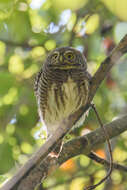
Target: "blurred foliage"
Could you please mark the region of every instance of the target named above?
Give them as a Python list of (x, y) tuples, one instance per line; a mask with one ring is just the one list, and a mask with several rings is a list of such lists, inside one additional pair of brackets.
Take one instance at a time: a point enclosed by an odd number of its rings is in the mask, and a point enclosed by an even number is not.
[[(48, 51), (60, 46), (72, 46), (78, 49), (84, 53), (87, 59), (89, 72), (93, 74), (100, 64), (113, 48), (127, 32), (127, 1), (125, 0), (52, 0), (0, 0), (0, 184), (15, 173), (15, 172), (31, 155), (36, 149), (44, 143), (46, 134), (45, 129), (39, 121), (36, 102), (33, 90), (33, 84), (35, 73), (39, 70)], [(127, 56), (124, 56), (119, 63), (112, 69), (96, 94), (94, 101), (97, 107), (103, 122), (109, 122), (119, 115), (127, 113), (127, 63)], [(68, 161), (63, 165), (51, 176), (44, 182), (44, 187), (48, 189), (59, 190), (75, 190), (73, 189), (83, 190), (84, 185), (92, 184), (96, 182), (105, 175), (105, 171), (103, 167), (98, 164), (94, 163), (86, 157), (82, 155)], [(116, 138), (113, 152), (115, 161), (126, 164), (127, 162), (127, 133), (125, 132), (120, 137)], [(119, 171), (114, 171), (112, 175), (112, 184), (110, 189), (115, 190), (127, 190), (127, 174)], [(80, 135), (85, 133), (89, 130), (94, 130), (98, 125), (94, 114), (91, 110), (84, 125), (75, 130), (75, 134)], [(105, 158), (106, 155), (104, 147), (102, 145), (95, 150), (97, 154)], [(107, 186), (103, 184), (96, 189), (102, 189)]]

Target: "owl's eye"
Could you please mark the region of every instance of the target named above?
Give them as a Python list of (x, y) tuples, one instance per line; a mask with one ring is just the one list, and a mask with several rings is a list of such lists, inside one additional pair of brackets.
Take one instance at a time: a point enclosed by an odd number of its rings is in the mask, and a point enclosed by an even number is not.
[(65, 58), (70, 59), (68, 60), (72, 60), (76, 57), (75, 56), (72, 52), (68, 52), (66, 53), (65, 54)]
[(59, 53), (55, 53), (51, 56), (51, 60), (54, 61), (58, 59)]

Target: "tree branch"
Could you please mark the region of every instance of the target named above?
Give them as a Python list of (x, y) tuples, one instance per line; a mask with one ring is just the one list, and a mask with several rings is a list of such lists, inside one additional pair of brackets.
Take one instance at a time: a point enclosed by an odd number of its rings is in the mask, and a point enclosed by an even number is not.
[[(106, 140), (102, 129), (100, 128), (99, 128), (89, 133), (88, 134), (74, 139), (64, 144), (60, 155), (59, 158), (52, 158), (48, 156), (43, 160), (34, 168), (31, 171), (24, 179), (24, 180), (13, 189), (24, 190), (32, 189), (42, 181), (51, 173), (57, 169), (60, 165), (69, 159), (80, 154), (83, 154), (96, 161), (106, 166), (109, 166), (109, 162), (99, 157), (90, 150), (93, 150), (99, 144), (103, 144)], [(109, 134), (109, 138), (112, 138), (127, 130), (127, 115), (117, 119), (106, 125), (105, 126), (106, 129), (108, 134)], [(114, 163), (113, 166), (116, 169), (122, 170), (127, 172), (127, 167)]]
[[(0, 37), (0, 41), (1, 41), (7, 45), (8, 46), (15, 47), (19, 46), (23, 48), (30, 49), (31, 49), (38, 46), (41, 46), (45, 43), (43, 42), (41, 43), (31, 44), (28, 42), (19, 42), (13, 41), (6, 39), (1, 39)], [(44, 45), (43, 48), (45, 48)], [(45, 50), (47, 51), (46, 48)]]
[[(29, 48), (36, 47), (36, 45), (29, 45), (29, 43), (25, 42), (20, 42), (22, 43), (13, 41), (6, 39), (1, 39), (0, 37), (0, 41), (1, 41), (9, 46), (20, 46), (24, 48)], [(38, 44), (38, 46), (39, 46), (39, 45)]]
[[(111, 68), (120, 58), (123, 54), (127, 52), (127, 35), (125, 35), (125, 36), (120, 42), (118, 45), (111, 53), (103, 62), (97, 71), (92, 79), (91, 84), (89, 99), (86, 106), (82, 107), (76, 112), (63, 120), (59, 127), (53, 134), (39, 150), (32, 156), (26, 164), (22, 167), (21, 168), (12, 179), (7, 182), (0, 190), (4, 190), (17, 189), (19, 190), (24, 189), (24, 185), (21, 189), (20, 183), (22, 181), (23, 183), (23, 179), (25, 179), (32, 171), (37, 169), (37, 163), (39, 163), (47, 156), (49, 152), (51, 152), (54, 148), (59, 139), (62, 139), (64, 136), (71, 128), (75, 123), (89, 107), (92, 100), (96, 92), (96, 91), (107, 74)], [(37, 180), (36, 179), (36, 172), (32, 174), (35, 176), (35, 177), (34, 181), (29, 181), (29, 183), (34, 183), (34, 186), (37, 184), (33, 182)], [(100, 144), (102, 141), (102, 136), (103, 135), (99, 136), (100, 140)], [(88, 143), (86, 139), (86, 143), (84, 140), (83, 143), (84, 145)], [(42, 176), (42, 171), (40, 171), (40, 176)], [(72, 145), (71, 148), (73, 148)], [(65, 156), (67, 154), (66, 152)]]
[(91, 88), (89, 100), (91, 100), (92, 99), (101, 83), (107, 75), (110, 70), (114, 64), (118, 63), (119, 60), (124, 53), (127, 53), (127, 33), (122, 40), (120, 42), (112, 51), (107, 57), (101, 64), (99, 68), (94, 75), (91, 82)]

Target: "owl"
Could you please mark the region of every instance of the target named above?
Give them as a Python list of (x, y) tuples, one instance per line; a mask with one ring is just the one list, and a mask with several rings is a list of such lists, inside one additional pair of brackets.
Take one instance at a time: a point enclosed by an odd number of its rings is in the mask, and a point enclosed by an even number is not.
[[(36, 77), (34, 87), (36, 97), (40, 116), (42, 123), (46, 126), (47, 130), (47, 134), (48, 136), (52, 135), (55, 130), (59, 127), (61, 122), (71, 114), (78, 110), (82, 106), (84, 106), (87, 102), (89, 94), (89, 89), (91, 76), (87, 71), (87, 67), (86, 60), (83, 54), (79, 51), (71, 47), (61, 47), (55, 49), (49, 53), (41, 68)], [(85, 120), (85, 115), (83, 115), (76, 124), (77, 126)]]

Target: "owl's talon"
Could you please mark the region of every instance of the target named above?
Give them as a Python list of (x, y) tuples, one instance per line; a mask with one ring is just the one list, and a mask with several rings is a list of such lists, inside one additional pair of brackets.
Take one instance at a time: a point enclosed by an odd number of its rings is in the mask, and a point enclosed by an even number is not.
[(50, 156), (53, 158), (58, 158), (59, 157), (62, 150), (63, 144), (64, 143), (60, 140), (57, 144), (53, 152), (49, 153), (49, 157)]
[(49, 156), (52, 158), (56, 158), (56, 160), (59, 156), (59, 152), (58, 154), (54, 152), (50, 152), (52, 153), (49, 153)]

